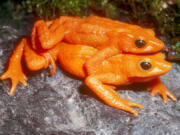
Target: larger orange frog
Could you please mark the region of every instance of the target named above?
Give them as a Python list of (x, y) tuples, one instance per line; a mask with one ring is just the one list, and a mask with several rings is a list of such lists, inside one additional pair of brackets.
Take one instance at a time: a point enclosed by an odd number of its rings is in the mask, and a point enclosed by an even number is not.
[(130, 101), (126, 99), (122, 99), (118, 93), (114, 89), (116, 88), (112, 85), (125, 85), (130, 84), (136, 82), (145, 82), (149, 81), (151, 82), (147, 89), (152, 91), (151, 94), (153, 96), (159, 93), (163, 98), (164, 103), (168, 103), (168, 96), (174, 101), (176, 101), (176, 97), (171, 93), (161, 81), (158, 77), (168, 72), (172, 67), (170, 63), (164, 60), (164, 55), (161, 53), (159, 53), (148, 55), (121, 54), (111, 57), (106, 60), (100, 65), (98, 67), (92, 74), (87, 74), (84, 65), (86, 61), (98, 53), (97, 49), (91, 47), (79, 45), (74, 46), (69, 44), (61, 43), (59, 50), (58, 58), (61, 66), (67, 71), (77, 76), (85, 79), (85, 84), (103, 101), (108, 105), (118, 109), (124, 110), (133, 114), (136, 116), (138, 115), (137, 111), (132, 108), (133, 107), (143, 108), (143, 105)]
[(155, 33), (150, 29), (142, 28), (136, 25), (132, 25), (100, 17), (95, 16), (91, 16), (83, 19), (78, 17), (69, 17), (63, 16), (51, 21), (40, 20), (35, 23), (33, 28), (32, 33), (30, 38), (23, 38), (19, 44), (14, 51), (10, 59), (8, 69), (0, 78), (3, 80), (4, 79), (10, 78), (12, 82), (12, 86), (9, 92), (11, 96), (14, 92), (19, 81), (25, 85), (26, 85), (26, 77), (22, 70), (21, 59), (24, 57), (27, 65), (30, 70), (38, 70), (43, 68), (47, 68), (50, 63), (52, 67), (51, 75), (55, 72), (56, 67), (55, 62), (57, 58), (59, 52), (60, 42), (63, 41), (74, 44), (81, 44), (95, 47), (99, 51), (93, 56), (87, 60), (85, 65), (87, 70), (86, 70), (88, 74), (93, 74), (105, 59), (109, 58), (117, 54), (124, 53), (151, 53), (156, 52), (160, 50), (164, 47), (164, 43), (160, 40), (155, 37)]

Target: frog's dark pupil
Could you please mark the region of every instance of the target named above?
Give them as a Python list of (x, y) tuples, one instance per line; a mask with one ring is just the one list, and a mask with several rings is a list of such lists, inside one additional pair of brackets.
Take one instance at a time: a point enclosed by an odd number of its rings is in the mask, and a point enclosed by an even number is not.
[(136, 40), (135, 39), (135, 43), (136, 47), (141, 48), (145, 46), (146, 44), (146, 42), (144, 40), (140, 39)]
[(147, 70), (151, 68), (152, 67), (151, 63), (146, 61), (142, 61), (140, 64), (141, 68), (145, 70)]

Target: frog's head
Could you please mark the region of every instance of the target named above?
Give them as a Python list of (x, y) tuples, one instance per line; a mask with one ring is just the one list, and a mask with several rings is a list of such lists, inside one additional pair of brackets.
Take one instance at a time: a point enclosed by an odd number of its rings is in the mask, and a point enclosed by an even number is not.
[(124, 60), (125, 61), (127, 61), (125, 65), (124, 65), (126, 73), (127, 73), (128, 77), (134, 79), (134, 77), (136, 81), (141, 81), (146, 80), (151, 78), (155, 78), (164, 74), (171, 70), (172, 66), (171, 63), (167, 62), (164, 58), (164, 54), (159, 52), (159, 53), (148, 55), (131, 55), (129, 54), (125, 55)]
[(141, 53), (150, 53), (157, 52), (163, 49), (164, 47), (164, 43), (159, 39), (155, 36), (155, 32), (151, 29), (147, 29), (140, 27), (136, 26), (135, 29), (133, 26), (129, 31), (120, 33), (119, 37), (119, 47), (125, 52), (130, 53), (134, 53), (138, 54)]

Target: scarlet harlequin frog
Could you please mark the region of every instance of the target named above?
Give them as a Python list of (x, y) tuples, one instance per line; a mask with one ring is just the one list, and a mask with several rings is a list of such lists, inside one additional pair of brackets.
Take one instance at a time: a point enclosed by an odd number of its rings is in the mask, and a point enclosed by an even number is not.
[[(103, 61), (103, 63), (97, 67), (97, 69), (91, 74), (87, 73), (87, 68), (85, 64), (89, 59), (98, 53), (98, 49), (89, 46), (81, 45), (74, 45), (61, 42), (57, 44), (53, 48), (48, 50), (43, 57), (33, 50), (30, 40), (24, 38), (14, 51), (10, 59), (8, 70), (1, 76), (1, 79), (11, 78), (12, 82), (12, 86), (9, 92), (10, 96), (14, 93), (18, 80), (26, 86), (26, 77), (22, 70), (21, 63), (22, 54), (24, 54), (24, 58), (28, 68), (31, 70), (39, 70), (43, 68), (47, 68), (50, 62), (54, 69), (56, 67), (54, 62), (58, 59), (61, 67), (72, 74), (85, 79), (85, 84), (101, 99), (108, 105), (131, 113), (136, 116), (139, 114), (131, 107), (136, 107), (143, 108), (143, 105), (126, 99), (122, 99), (118, 93), (114, 90), (116, 85), (125, 85), (130, 84), (136, 82), (143, 82), (150, 81), (151, 83), (148, 87), (149, 90), (152, 90), (151, 95), (159, 94), (162, 95), (164, 102), (167, 103), (169, 97), (174, 101), (176, 101), (176, 97), (166, 88), (158, 77), (168, 72), (172, 67), (170, 63), (164, 60), (164, 57), (162, 53), (148, 54), (144, 55), (130, 54), (118, 54), (107, 59)], [(49, 57), (50, 54), (53, 57)], [(47, 59), (44, 58), (47, 57)]]
[(22, 70), (21, 61), (23, 57), (26, 63), (30, 70), (38, 70), (43, 68), (47, 68), (50, 63), (52, 65), (52, 69), (51, 74), (53, 74), (56, 69), (55, 62), (59, 53), (60, 42), (67, 42), (75, 45), (80, 44), (91, 46), (99, 50), (98, 52), (85, 62), (86, 72), (89, 74), (93, 74), (96, 69), (101, 65), (103, 61), (115, 55), (123, 53), (140, 54), (148, 53), (152, 53), (156, 52), (160, 50), (164, 47), (164, 43), (160, 40), (155, 37), (154, 31), (150, 29), (146, 29), (135, 25), (128, 24), (113, 20), (104, 18), (102, 17), (92, 16), (85, 18), (62, 16), (54, 20), (49, 21), (39, 20), (35, 22), (32, 32), (30, 37), (24, 38), (20, 42), (15, 49), (10, 59), (8, 68), (6, 72), (0, 77), (2, 80), (5, 79), (10, 78), (12, 82), (12, 86), (9, 92), (11, 96), (14, 92), (19, 81), (25, 85), (26, 85), (26, 77)]
[(80, 44), (92, 46), (100, 50), (96, 55), (87, 61), (87, 72), (92, 73), (96, 69), (96, 65), (100, 65), (103, 60), (114, 55), (125, 52), (128, 53), (151, 53), (156, 52), (160, 50), (164, 47), (164, 43), (156, 37), (154, 31), (151, 29), (142, 28), (142, 27), (121, 22), (101, 17), (95, 16), (90, 16), (86, 18), (72, 17), (62, 16), (54, 20), (45, 22), (44, 20), (40, 20), (35, 23), (32, 32), (31, 37), (31, 41), (33, 49), (38, 51), (41, 50), (47, 50), (51, 48), (55, 45), (62, 40), (72, 44)]
[(170, 63), (164, 60), (164, 54), (160, 53), (142, 55), (128, 54), (119, 54), (114, 56), (107, 59), (100, 65), (98, 67), (92, 74), (87, 74), (84, 65), (86, 61), (98, 53), (97, 49), (87, 46), (78, 45), (74, 46), (75, 45), (62, 44), (60, 47), (60, 51), (58, 57), (59, 62), (62, 67), (67, 71), (77, 76), (85, 79), (85, 84), (101, 99), (108, 105), (113, 107), (119, 109), (132, 113), (136, 116), (138, 115), (137, 111), (132, 108), (133, 107), (143, 108), (143, 105), (126, 99), (122, 99), (118, 93), (114, 90), (116, 85), (125, 85), (137, 82), (145, 82), (149, 81), (150, 83), (147, 89), (152, 91), (151, 94), (153, 96), (159, 93), (163, 98), (164, 103), (168, 103), (168, 97), (175, 101), (176, 101), (176, 97), (171, 93), (161, 81), (159, 77), (164, 74), (171, 70), (172, 66)]

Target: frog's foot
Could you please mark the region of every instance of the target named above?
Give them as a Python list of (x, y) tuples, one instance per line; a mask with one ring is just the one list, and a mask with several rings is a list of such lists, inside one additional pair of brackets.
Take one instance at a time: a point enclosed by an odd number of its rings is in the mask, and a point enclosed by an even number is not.
[(27, 39), (22, 39), (22, 40), (18, 46), (17, 46), (12, 55), (10, 58), (9, 63), (8, 69), (0, 78), (1, 79), (3, 80), (6, 79), (10, 78), (12, 82), (12, 86), (9, 92), (9, 95), (13, 95), (13, 94), (15, 91), (16, 87), (18, 83), (19, 82), (20, 82), (25, 85), (27, 85), (26, 81), (26, 77), (22, 70), (21, 61), (22, 56), (24, 48), (24, 45), (28, 44), (27, 43)]
[(56, 56), (51, 54), (51, 53), (48, 52), (44, 53), (38, 53), (33, 50), (30, 46), (31, 45), (26, 44), (28, 45), (25, 45), (24, 54), (25, 61), (27, 66), (30, 69), (28, 70), (32, 70), (34, 71), (39, 70), (45, 68), (47, 68), (50, 62), (51, 66), (52, 64), (52, 69), (51, 74), (54, 74), (55, 70), (56, 72), (56, 67), (55, 62), (56, 58), (55, 58)]
[(151, 96), (155, 96), (157, 93), (162, 96), (164, 103), (168, 103), (168, 97), (174, 101), (178, 100), (176, 98), (166, 87), (160, 80), (159, 78), (154, 80), (153, 80), (151, 84), (150, 85), (149, 87), (148, 85), (148, 90), (149, 90), (153, 91), (151, 92)]
[(118, 100), (114, 103), (112, 104), (115, 104), (111, 106), (125, 111), (132, 113), (134, 116), (138, 116), (138, 115), (137, 111), (132, 108), (133, 107), (140, 108), (141, 109), (145, 107), (141, 104), (131, 101), (127, 99), (120, 99)]
[[(119, 76), (118, 76), (111, 74), (104, 74), (102, 75), (92, 75), (86, 78), (85, 82), (88, 87), (94, 92), (96, 93), (99, 98), (103, 100), (106, 104), (115, 108), (123, 110), (131, 113), (135, 116), (139, 116), (138, 115), (137, 111), (132, 108), (132, 107), (143, 108), (143, 105), (140, 104), (135, 102), (130, 101), (126, 99), (121, 99), (119, 94), (115, 91), (114, 92), (114, 87), (106, 85), (103, 84), (102, 81), (104, 82), (113, 81), (115, 82), (118, 77), (119, 80)], [(106, 78), (107, 77), (109, 78)], [(110, 78), (112, 79), (109, 79)]]
[(18, 67), (14, 67), (15, 69), (16, 70), (12, 69), (7, 69), (9, 70), (5, 72), (0, 78), (2, 80), (9, 79), (7, 78), (11, 79), (11, 81), (12, 85), (10, 90), (9, 90), (8, 94), (11, 96), (14, 94), (16, 87), (19, 81), (20, 82), (25, 86), (27, 85), (26, 79), (27, 81), (27, 79), (25, 75), (20, 68), (19, 70)]
[(54, 74), (56, 70), (56, 66), (55, 61), (53, 57), (50, 53), (43, 53), (42, 56), (44, 56), (46, 62), (44, 66), (44, 68), (47, 68), (50, 62), (52, 69), (50, 73), (52, 76)]

